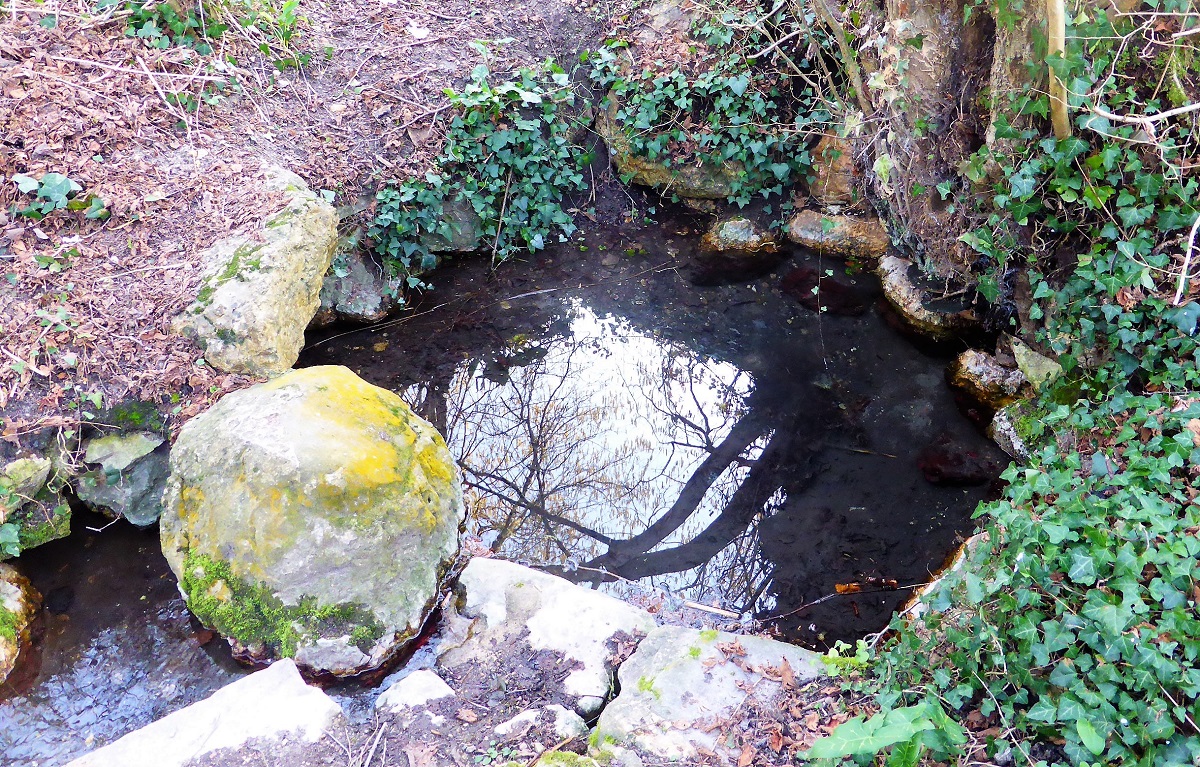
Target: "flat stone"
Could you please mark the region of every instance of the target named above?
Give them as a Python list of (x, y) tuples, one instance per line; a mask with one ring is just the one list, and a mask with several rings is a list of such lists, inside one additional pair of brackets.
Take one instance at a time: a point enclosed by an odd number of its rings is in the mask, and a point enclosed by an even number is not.
[(656, 623), (650, 614), (624, 602), (551, 575), (502, 560), (476, 557), (466, 566), (458, 582), (463, 595), (462, 617), (473, 622), (465, 640), (440, 648), (439, 666), (452, 669), (474, 661), (488, 668), (500, 650), (517, 641), (525, 641), (535, 650), (546, 650), (562, 654), (565, 660), (579, 665), (566, 676), (562, 692), (578, 712), (586, 716), (598, 710), (610, 693), (612, 672), (609, 642), (620, 633), (631, 635), (648, 633)]
[(378, 697), (375, 703), (376, 710), (393, 714), (422, 706), (432, 701), (455, 696), (455, 692), (433, 670), (421, 669), (414, 672), (394, 683)]
[(1063, 371), (1062, 366), (1057, 362), (1035, 351), (1026, 344), (1018, 339), (1013, 339), (1013, 351), (1019, 369), (1035, 388), (1040, 389), (1061, 375)]
[[(605, 763), (637, 763), (627, 757), (633, 756), (648, 764), (666, 760), (692, 764), (705, 750), (736, 762), (738, 755), (718, 740), (718, 731), (713, 725), (728, 719), (750, 696), (767, 706), (782, 689), (778, 671), (786, 661), (798, 683), (816, 678), (826, 673), (816, 653), (794, 646), (763, 638), (665, 625), (648, 634), (619, 669), (621, 692), (602, 712), (591, 739), (595, 745), (590, 755)], [(762, 673), (769, 669), (777, 670), (771, 675)]]
[(114, 518), (123, 518), (135, 525), (144, 527), (154, 524), (162, 513), (161, 498), (169, 472), (167, 449), (157, 450), (165, 441), (160, 435), (146, 432), (123, 432), (89, 440), (85, 445), (85, 461), (100, 466), (81, 475), (75, 481), (76, 492), (81, 500), (90, 507)]
[(171, 714), (108, 745), (70, 762), (67, 767), (180, 767), (190, 760), (223, 749), (236, 749), (253, 739), (313, 743), (321, 739), (342, 716), (340, 706), (320, 690), (305, 684), (293, 661), (283, 660), (220, 689), (208, 698)]
[(877, 218), (827, 214), (812, 210), (800, 210), (787, 223), (785, 229), (788, 239), (796, 244), (822, 254), (872, 265), (885, 255), (890, 244), (890, 239), (884, 226)]
[(547, 718), (552, 721), (552, 729), (556, 736), (562, 739), (582, 736), (588, 732), (588, 728), (584, 720), (577, 713), (557, 704), (552, 704), (542, 708), (535, 708), (527, 710), (501, 723), (493, 728), (493, 734), (503, 738), (512, 737), (521, 730), (535, 725), (540, 719)]
[(84, 447), (84, 460), (89, 463), (100, 463), (105, 470), (115, 471), (124, 470), (136, 460), (150, 453), (165, 441), (160, 435), (146, 432), (129, 432), (113, 434), (88, 440)]
[(703, 236), (693, 262), (689, 279), (696, 284), (711, 285), (752, 279), (771, 270), (783, 259), (784, 255), (780, 253), (776, 236), (766, 228), (743, 216), (735, 216), (715, 222)]
[(0, 480), (10, 493), (21, 498), (30, 499), (39, 492), (46, 483), (52, 468), (52, 462), (47, 458), (39, 456), (31, 456), (14, 460), (5, 465), (0, 474)]

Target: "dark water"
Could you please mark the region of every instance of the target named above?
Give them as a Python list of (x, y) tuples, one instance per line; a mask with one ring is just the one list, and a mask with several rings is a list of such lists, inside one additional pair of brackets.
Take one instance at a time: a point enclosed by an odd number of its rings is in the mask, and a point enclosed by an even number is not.
[[(690, 283), (692, 237), (643, 230), (634, 239), (613, 233), (489, 274), (484, 264), (465, 264), (437, 275), (438, 290), (421, 301), (410, 316), (384, 327), (316, 340), (300, 364), (345, 364), (374, 384), (393, 389), (442, 431), (465, 472), (470, 510), (469, 530), (499, 554), (622, 594), (666, 593), (668, 602), (693, 600), (768, 622), (789, 638), (819, 647), (881, 629), (909, 590), (873, 591), (881, 586), (923, 584), (971, 525), (969, 518), (1000, 464), (1000, 454), (957, 410), (942, 377), (947, 359), (921, 353), (884, 322), (872, 277), (845, 278), (845, 266), (794, 256), (760, 279), (717, 287), (695, 287)], [(797, 269), (833, 272), (863, 314), (854, 318), (810, 311), (780, 289)], [(920, 468), (947, 455), (974, 465), (979, 483), (968, 487), (934, 486)], [(864, 584), (864, 592), (799, 609), (836, 591), (839, 584)]]
[(35, 675), (32, 686), (6, 687), (0, 707), (0, 764), (10, 767), (58, 765), (208, 695), (245, 672), (230, 660), (221, 640), (195, 625), (186, 609), (159, 546), (157, 531), (140, 531), (126, 525), (113, 525), (98, 533), (86, 528), (104, 526), (106, 519), (86, 512), (76, 512), (71, 537), (44, 545), (22, 556), (16, 565), (45, 597), (44, 633), (39, 659), (24, 672)]
[[(818, 647), (880, 629), (909, 590), (870, 591), (881, 580), (903, 586), (924, 582), (971, 525), (969, 516), (988, 488), (934, 486), (921, 473), (930, 455), (975, 456), (967, 464), (998, 463), (1001, 456), (958, 412), (942, 379), (946, 359), (921, 353), (883, 322), (872, 278), (845, 279), (843, 266), (794, 256), (758, 279), (719, 287), (694, 287), (687, 278), (694, 235), (651, 228), (599, 235), (492, 273), (481, 259), (439, 270), (436, 289), (400, 319), (376, 328), (313, 339), (300, 364), (344, 364), (375, 384), (395, 390), (445, 434), (468, 480), (469, 530), (497, 553), (668, 611), (691, 599), (761, 621), (789, 638)], [(118, 524), (96, 533), (105, 520), (83, 513), (71, 537), (25, 554), (17, 564), (47, 598), (40, 665), (31, 686), (6, 690), (0, 705), (0, 765), (19, 767), (56, 766), (203, 697), (247, 671), (232, 663), (224, 644), (189, 619), (155, 535)], [(819, 315), (798, 303), (795, 270), (833, 270), (862, 316)], [(368, 717), (373, 690), (333, 690), (351, 717)], [(848, 582), (867, 584), (867, 592), (836, 597), (806, 608)]]

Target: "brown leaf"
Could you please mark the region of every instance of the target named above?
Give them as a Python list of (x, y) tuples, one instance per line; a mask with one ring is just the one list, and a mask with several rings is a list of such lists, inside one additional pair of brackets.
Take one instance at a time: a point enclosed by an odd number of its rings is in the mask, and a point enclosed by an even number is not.
[(776, 753), (780, 752), (783, 746), (783, 735), (778, 731), (773, 731), (769, 734), (768, 743), (769, 747)]
[(752, 762), (757, 752), (751, 745), (746, 744), (743, 748), (737, 762), (738, 767), (748, 767)]
[(791, 689), (795, 687), (795, 678), (794, 673), (786, 657), (782, 662), (779, 670), (781, 682), (784, 689)]
[(1186, 427), (1192, 435), (1193, 445), (1196, 447), (1200, 447), (1200, 419), (1192, 419), (1187, 422)]
[(862, 584), (858, 583), (839, 583), (835, 585), (835, 590), (837, 594), (843, 594), (858, 593), (862, 591)]
[(456, 711), (456, 718), (467, 723), (474, 723), (478, 721), (479, 717), (477, 714), (469, 709), (463, 708)]

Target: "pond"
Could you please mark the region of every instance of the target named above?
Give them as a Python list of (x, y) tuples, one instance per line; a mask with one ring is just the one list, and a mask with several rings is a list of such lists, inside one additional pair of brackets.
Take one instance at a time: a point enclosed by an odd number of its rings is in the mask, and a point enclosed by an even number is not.
[[(796, 253), (762, 273), (725, 284), (694, 285), (695, 223), (684, 220), (648, 227), (614, 227), (493, 271), (485, 259), (464, 259), (433, 274), (436, 287), (397, 319), (369, 328), (337, 328), (312, 337), (300, 365), (345, 364), (372, 383), (394, 390), (441, 430), (463, 468), (469, 511), (467, 544), (601, 588), (683, 622), (776, 631), (784, 638), (818, 648), (881, 629), (914, 585), (926, 582), (971, 526), (970, 513), (987, 494), (1004, 458), (959, 411), (943, 379), (946, 357), (922, 352), (889, 325), (873, 277), (847, 274), (844, 265)], [(42, 653), (36, 675), (0, 701), (0, 755), (13, 767), (57, 765), (201, 698), (247, 671), (231, 661), (225, 643), (190, 619), (159, 550), (157, 536), (81, 512), (72, 536), (22, 556), (21, 568), (47, 598)], [(336, 694), (355, 720), (367, 716), (374, 692), (344, 685)], [(820, 303), (811, 293), (820, 278)]]

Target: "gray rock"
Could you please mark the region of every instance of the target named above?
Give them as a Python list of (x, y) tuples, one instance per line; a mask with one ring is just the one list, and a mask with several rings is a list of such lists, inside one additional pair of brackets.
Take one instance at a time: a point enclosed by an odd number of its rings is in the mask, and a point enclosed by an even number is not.
[(337, 319), (353, 322), (368, 323), (380, 321), (400, 306), (404, 279), (386, 274), (385, 268), (359, 249), (339, 255), (334, 261), (330, 271), (324, 278), (320, 294), (321, 305), (318, 316), (330, 314)]
[(191, 760), (222, 749), (237, 749), (252, 740), (266, 739), (280, 744), (301, 742), (315, 743), (343, 718), (339, 705), (321, 691), (305, 684), (293, 662), (285, 659), (222, 688), (208, 698), (171, 714), (108, 745), (70, 762), (67, 767), (180, 767)]
[(928, 304), (929, 297), (914, 275), (916, 269), (910, 261), (893, 256), (885, 256), (879, 262), (876, 272), (880, 279), (884, 296), (906, 325), (917, 333), (932, 340), (943, 341), (961, 337), (965, 334), (977, 332), (981, 327), (981, 322), (975, 312), (969, 308), (953, 311), (935, 309)]
[(667, 760), (693, 764), (703, 750), (736, 760), (737, 756), (718, 740), (718, 731), (712, 725), (725, 721), (751, 696), (766, 706), (781, 692), (780, 669), (786, 661), (798, 683), (825, 674), (818, 655), (802, 648), (763, 638), (669, 626), (653, 630), (619, 669), (621, 692), (602, 712), (591, 740), (595, 745), (591, 754), (601, 762), (636, 763), (636, 758), (652, 765)]
[(1020, 370), (1003, 367), (992, 355), (973, 349), (968, 349), (957, 356), (947, 371), (947, 380), (952, 387), (959, 390), (976, 402), (993, 411), (1021, 398), (1028, 387), (1028, 381)]
[[(20, 551), (25, 551), (70, 534), (71, 509), (60, 493), (70, 479), (72, 471), (70, 456), (76, 444), (75, 440), (65, 439), (60, 435), (44, 445), (45, 455), (25, 455), (10, 461), (0, 470), (0, 522), (13, 524), (16, 528)], [(0, 550), (0, 561), (10, 557)]]
[(84, 461), (100, 466), (81, 474), (76, 481), (76, 491), (80, 499), (89, 506), (115, 518), (124, 518), (132, 524), (143, 527), (155, 524), (162, 512), (162, 495), (169, 472), (168, 462), (169, 450), (161, 436), (146, 432), (124, 432), (91, 439), (85, 443)]
[(216, 242), (205, 254), (206, 265), (196, 300), (172, 322), (174, 332), (192, 339), (203, 349), (206, 361), (221, 371), (262, 376), (279, 375), (293, 366), (304, 343), (304, 331), (320, 305), (319, 295), (324, 276), (329, 269), (337, 239), (337, 216), (332, 206), (311, 192), (297, 176), (279, 168), (270, 170), (266, 188), (285, 193), (286, 207), (265, 217), (258, 232), (230, 237)]
[(651, 615), (624, 602), (545, 573), (497, 559), (473, 558), (464, 570), (458, 584), (463, 593), (461, 615), (472, 622), (464, 640), (456, 643), (452, 640), (439, 647), (439, 667), (453, 669), (475, 662), (489, 668), (517, 641), (527, 642), (533, 649), (561, 653), (565, 660), (579, 665), (564, 680), (563, 695), (584, 716), (596, 712), (610, 693), (612, 668), (608, 643), (618, 634), (645, 634), (656, 625)]
[(0, 685), (4, 682), (13, 671), (21, 655), (29, 649), (30, 639), (30, 628), (41, 607), (41, 596), (29, 581), (8, 564), (0, 563)]
[(457, 549), (463, 506), (459, 472), (441, 436), (393, 393), (366, 383), (342, 366), (324, 366), (292, 371), (270, 382), (229, 394), (183, 427), (171, 453), (171, 469), (160, 526), (163, 550), (193, 614), (231, 640), (238, 654), (253, 658), (294, 657), (300, 665), (341, 677), (381, 667), (416, 636), (439, 597), (443, 579)]
[(709, 285), (752, 279), (771, 270), (785, 257), (779, 250), (778, 241), (774, 233), (743, 216), (734, 216), (715, 222), (703, 236), (692, 264), (691, 282)]

